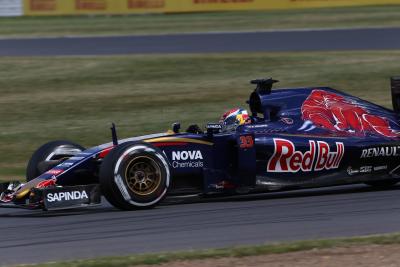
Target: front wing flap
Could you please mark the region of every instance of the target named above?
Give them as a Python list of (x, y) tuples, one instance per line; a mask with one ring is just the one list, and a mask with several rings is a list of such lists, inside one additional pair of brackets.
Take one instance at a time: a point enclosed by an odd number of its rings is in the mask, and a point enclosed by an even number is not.
[[(7, 208), (42, 209), (46, 211), (53, 210), (68, 209), (95, 206), (99, 205), (101, 202), (101, 194), (99, 184), (93, 184), (91, 185), (65, 186), (57, 186), (46, 188), (36, 188), (32, 189), (29, 199), (23, 203), (13, 202), (5, 203), (0, 201), (0, 207)], [(6, 183), (0, 185), (0, 192), (7, 190), (8, 185)]]

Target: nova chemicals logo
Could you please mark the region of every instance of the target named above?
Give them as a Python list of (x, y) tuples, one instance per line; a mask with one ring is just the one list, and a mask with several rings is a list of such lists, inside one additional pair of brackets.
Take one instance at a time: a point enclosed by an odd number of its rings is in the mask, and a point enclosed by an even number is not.
[(295, 173), (299, 171), (308, 172), (335, 169), (339, 168), (339, 166), (344, 154), (344, 144), (341, 142), (336, 142), (336, 150), (332, 149), (329, 144), (323, 141), (316, 141), (310, 140), (308, 150), (304, 152), (297, 151), (295, 146), (291, 141), (283, 139), (274, 139), (274, 146), (275, 148), (274, 153), (269, 160), (267, 168), (268, 172), (288, 172)]
[(191, 151), (173, 151), (172, 154), (172, 167), (175, 168), (199, 168), (203, 167), (203, 156), (200, 150), (193, 150)]

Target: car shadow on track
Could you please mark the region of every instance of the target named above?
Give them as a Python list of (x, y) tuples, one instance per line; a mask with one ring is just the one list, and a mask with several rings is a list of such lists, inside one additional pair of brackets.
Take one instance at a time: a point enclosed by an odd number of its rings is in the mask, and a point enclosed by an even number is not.
[(27, 210), (11, 209), (7, 211), (0, 214), (0, 218), (18, 218), (16, 217), (25, 218), (39, 218), (44, 217), (42, 218), (55, 217), (66, 216), (83, 215), (100, 213), (109, 212), (118, 212), (118, 210), (113, 207), (98, 207), (94, 208), (83, 208), (69, 209), (53, 211), (31, 210)]
[(372, 192), (389, 191), (395, 191), (400, 190), (400, 184), (398, 185), (385, 188), (381, 188), (373, 187), (361, 184), (355, 184), (357, 185), (334, 186), (318, 188), (308, 189), (301, 189), (286, 191), (279, 191), (263, 193), (256, 193), (240, 195), (235, 195), (219, 197), (210, 197), (187, 199), (182, 199), (181, 202), (176, 201), (172, 203), (165, 203), (168, 204), (182, 204), (203, 203), (207, 202), (244, 201), (253, 201), (273, 199), (282, 199), (295, 198), (306, 197), (325, 196), (330, 195), (355, 194), (360, 194)]
[[(311, 197), (332, 195), (353, 194), (360, 194), (372, 192), (387, 191), (396, 191), (400, 190), (400, 185), (389, 187), (391, 188), (376, 188), (360, 184), (359, 185), (337, 186), (313, 189), (305, 189), (299, 190), (249, 194), (245, 195), (230, 195), (210, 197), (201, 197), (197, 196), (187, 197), (172, 197), (165, 200), (161, 205), (162, 206), (180, 205), (200, 203), (209, 203), (228, 202), (256, 201), (272, 199), (283, 199), (307, 197)], [(60, 210), (53, 211), (31, 210), (9, 209), (0, 213), (0, 218), (42, 218), (66, 216), (75, 216), (93, 214), (115, 212), (123, 212), (113, 207), (105, 200), (103, 200), (104, 205), (96, 207)]]

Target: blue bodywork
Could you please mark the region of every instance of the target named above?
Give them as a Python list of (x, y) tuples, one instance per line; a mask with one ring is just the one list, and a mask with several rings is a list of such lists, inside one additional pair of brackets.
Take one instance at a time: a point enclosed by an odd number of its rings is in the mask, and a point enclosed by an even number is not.
[[(119, 140), (119, 144), (130, 141), (147, 142), (161, 150), (169, 162), (172, 180), (170, 194), (202, 193), (206, 194), (280, 190), (374, 181), (400, 178), (400, 151), (398, 115), (393, 111), (330, 88), (320, 87), (316, 88), (283, 89), (270, 91), (254, 91), (251, 95), (249, 101), (252, 123), (238, 126), (235, 131), (209, 131), (205, 133), (165, 133)], [(40, 181), (56, 178), (58, 185), (71, 185), (96, 183), (98, 170), (103, 157), (114, 147), (112, 143), (106, 143), (86, 150), (65, 161), (38, 177), (27, 185), (32, 187)]]

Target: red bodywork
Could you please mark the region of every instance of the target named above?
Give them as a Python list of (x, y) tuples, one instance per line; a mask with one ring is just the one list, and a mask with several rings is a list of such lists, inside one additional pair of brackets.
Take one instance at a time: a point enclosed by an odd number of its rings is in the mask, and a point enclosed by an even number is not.
[(333, 132), (347, 133), (353, 135), (364, 136), (368, 133), (377, 134), (388, 137), (396, 137), (400, 136), (400, 133), (394, 130), (390, 127), (389, 122), (386, 118), (377, 116), (369, 113), (366, 109), (359, 105), (344, 97), (334, 93), (321, 90), (313, 90), (312, 92), (304, 102), (301, 109), (303, 119), (311, 121), (315, 126), (327, 129)]

